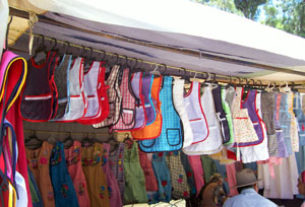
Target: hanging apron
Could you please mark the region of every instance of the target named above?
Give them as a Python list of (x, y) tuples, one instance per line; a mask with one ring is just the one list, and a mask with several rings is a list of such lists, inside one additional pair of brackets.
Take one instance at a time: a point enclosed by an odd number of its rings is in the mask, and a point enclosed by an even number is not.
[[(262, 126), (264, 123), (260, 117), (258, 113), (258, 109), (256, 107), (256, 101), (257, 91), (255, 90), (249, 90), (247, 94), (246, 99), (241, 101), (241, 106), (243, 109), (247, 109), (248, 113), (249, 116), (255, 130), (258, 140), (254, 142), (251, 142), (251, 146), (257, 145), (263, 142), (264, 138), (265, 138), (264, 135), (263, 131)], [(244, 145), (238, 143), (236, 144), (235, 142), (234, 147), (240, 146), (239, 147)], [(242, 95), (244, 92), (244, 90), (242, 90)], [(246, 145), (249, 146), (249, 144)]]
[(86, 95), (84, 91), (84, 84), (83, 86), (84, 76), (83, 71), (84, 67), (83, 62), (83, 58), (79, 57), (75, 59), (74, 58), (71, 68), (69, 72), (69, 86), (70, 100), (69, 111), (66, 112), (62, 119), (57, 120), (63, 122), (69, 122), (74, 121), (81, 118), (86, 114), (87, 106), (87, 100)]
[(180, 159), (180, 151), (177, 151), (173, 152), (168, 152), (166, 157), (166, 161), (170, 172), (172, 188), (172, 198), (175, 199), (185, 198), (185, 199), (190, 197), (190, 190), (187, 181), (187, 177)]
[(55, 202), (56, 207), (61, 207), (70, 206), (77, 207), (79, 206), (77, 198), (77, 195), (74, 188), (73, 183), (68, 171), (66, 163), (63, 144), (61, 142), (57, 142), (52, 151), (51, 157), (50, 160), (50, 175), (54, 192)]
[(227, 146), (232, 144), (233, 142), (234, 144), (234, 130), (232, 116), (230, 107), (228, 102), (227, 101), (226, 96), (227, 98), (227, 90), (223, 87), (221, 87), (221, 101), (222, 107), (225, 113), (227, 122), (228, 122), (228, 126), (229, 130), (230, 140), (223, 144)]
[(212, 92), (212, 87), (214, 87), (210, 84), (205, 85), (207, 86), (201, 87), (201, 90), (203, 90), (203, 94), (201, 97), (201, 102), (203, 110), (205, 113), (209, 134), (208, 132), (208, 137), (203, 142), (199, 142), (183, 149), (184, 153), (191, 155), (212, 154), (216, 153), (222, 150), (223, 147), (219, 121), (217, 119), (215, 110), (213, 97)]
[[(105, 109), (105, 105), (109, 109), (104, 113), (108, 113), (107, 117), (102, 121), (96, 124), (93, 124), (93, 127), (96, 128), (106, 127), (111, 125), (117, 122), (119, 118), (122, 99), (118, 81), (119, 70), (119, 66), (115, 64), (111, 70), (111, 71), (104, 85), (107, 89), (107, 97), (105, 93), (104, 95), (105, 90), (106, 89), (102, 90), (103, 94), (101, 97), (105, 97), (102, 101), (102, 110)], [(108, 98), (108, 106), (107, 105), (106, 100), (107, 102), (106, 97)], [(102, 79), (98, 82), (102, 83)]]
[(140, 165), (139, 157), (138, 152), (138, 144), (134, 141), (131, 147), (125, 146), (124, 155), (124, 164), (123, 162), (124, 168), (125, 183), (124, 192), (124, 204), (145, 203), (147, 203), (147, 196), (145, 186), (145, 179), (143, 171)]
[(47, 142), (43, 142), (41, 148), (33, 150), (27, 149), (26, 150), (26, 158), (27, 156), (28, 165), (37, 183), (39, 190), (41, 193), (42, 200), (45, 207), (55, 207), (54, 193), (52, 184), (49, 172), (50, 172), (49, 163), (52, 150), (53, 146)]
[(160, 92), (161, 111), (162, 115), (162, 126), (161, 133), (159, 137), (155, 139), (145, 140), (139, 141), (140, 148), (145, 152), (153, 152), (168, 151), (172, 151), (181, 149), (182, 145), (182, 133), (181, 129), (180, 118), (177, 113), (173, 105), (173, 101), (172, 86), (173, 78), (165, 75), (163, 82), (163, 87)]
[(297, 92), (294, 95), (294, 113), (295, 113), (298, 124), (299, 128), (298, 126), (299, 142), (300, 146), (304, 146), (305, 144), (305, 115), (303, 111), (302, 112), (301, 103), (301, 94)]
[(147, 157), (153, 154), (142, 152), (144, 151), (139, 150), (139, 158), (141, 166), (142, 167), (145, 178), (146, 189), (147, 191), (154, 192), (158, 190), (158, 186), (157, 182), (152, 166), (151, 159), (150, 159)]
[(288, 154), (287, 148), (285, 143), (283, 129), (281, 128), (280, 119), (280, 108), (282, 96), (282, 93), (274, 93), (274, 96), (276, 105), (274, 113), (274, 125), (275, 123), (277, 141), (278, 157), (286, 157), (290, 156)]
[(90, 196), (90, 201), (91, 207), (100, 206), (110, 207), (109, 193), (108, 189), (106, 176), (104, 172), (102, 167), (103, 145), (99, 143), (95, 143), (91, 146), (87, 147), (82, 147), (82, 163), (83, 171), (85, 175), (87, 183), (89, 196)]
[(268, 147), (269, 155), (272, 157), (276, 157), (278, 153), (278, 147), (276, 135), (276, 130), (273, 117), (274, 117), (275, 109), (276, 106), (275, 105), (274, 93), (270, 92), (263, 92), (261, 95), (261, 101), (262, 117), (265, 123), (268, 137)]
[(286, 93), (281, 93), (281, 99), (280, 108), (279, 119), (280, 125), (283, 131), (285, 143), (287, 150), (288, 154), (290, 155), (293, 153), (292, 149), (290, 133), (291, 129), (291, 117), (288, 111), (288, 94)]
[(191, 86), (188, 92), (184, 97), (185, 110), (186, 110), (191, 127), (193, 135), (193, 139), (192, 144), (198, 143), (203, 141), (206, 140), (209, 134), (209, 129), (208, 124), (202, 105), (200, 98), (200, 83), (195, 81), (191, 83)]
[(88, 105), (86, 113), (83, 118), (82, 118), (76, 121), (82, 124), (93, 124), (97, 123), (101, 121), (107, 117), (109, 112), (109, 106), (106, 102), (105, 104), (105, 99), (106, 97), (106, 101), (108, 100), (107, 96), (102, 98), (102, 95), (106, 95), (105, 90), (104, 81), (105, 68), (101, 66), (102, 62), (96, 61), (94, 61), (84, 77), (84, 89), (86, 96), (87, 94)]
[(73, 145), (69, 148), (64, 150), (65, 152), (65, 157), (69, 174), (71, 177), (77, 196), (78, 202), (80, 207), (90, 207), (90, 200), (87, 188), (87, 184), (85, 176), (82, 168), (81, 157), (81, 143), (77, 141), (74, 141)]
[(172, 189), (170, 173), (167, 165), (165, 159), (165, 153), (161, 152), (153, 153), (152, 164), (158, 184), (158, 190), (153, 197), (153, 202), (158, 202), (162, 201), (164, 202), (168, 202), (170, 201), (172, 196), (171, 194)]
[(55, 56), (55, 52), (48, 52), (45, 62), (39, 66), (35, 63), (33, 57), (29, 61), (29, 69), (27, 78), (25, 88), (23, 92), (21, 106), (21, 113), (24, 119), (30, 121), (36, 122), (47, 121), (51, 119), (53, 113), (54, 105), (55, 99), (54, 101), (53, 87), (52, 82), (53, 84), (53, 73), (57, 60)]
[(217, 85), (217, 87), (212, 89), (213, 96), (214, 100), (216, 114), (219, 122), (220, 124), (222, 137), (223, 139), (223, 144), (230, 142), (230, 131), (228, 121), (226, 117), (226, 114), (222, 106), (221, 93), (221, 86), (219, 85)]
[(190, 165), (188, 158), (188, 156), (182, 152), (181, 151), (180, 156), (181, 162), (183, 166), (185, 173), (186, 173), (188, 185), (190, 189), (190, 197), (192, 198), (196, 196), (196, 186), (195, 182), (194, 173)]
[(152, 88), (154, 80), (154, 75), (148, 73), (144, 73), (142, 79), (142, 94), (144, 98), (144, 104), (146, 116), (146, 126), (147, 126), (153, 123), (156, 119), (157, 111), (156, 113), (157, 103), (157, 99), (152, 97)]
[(57, 107), (57, 111), (54, 115), (54, 120), (62, 118), (66, 112), (69, 106), (69, 92), (68, 88), (69, 78), (69, 72), (71, 65), (72, 59), (72, 55), (64, 55), (61, 61), (54, 71), (54, 79), (57, 90), (58, 97), (57, 98), (58, 105)]
[(132, 75), (131, 84), (132, 89), (135, 96), (137, 100), (136, 101), (136, 116), (135, 125), (133, 129), (131, 130), (135, 130), (143, 128), (146, 124), (146, 120), (147, 120), (144, 102), (144, 97), (142, 91), (142, 77), (143, 73), (141, 72), (137, 72)]
[(131, 89), (130, 82), (130, 69), (126, 68), (123, 71), (122, 81), (120, 86), (120, 90), (122, 95), (122, 100), (121, 111), (120, 113), (118, 122), (114, 124), (111, 128), (111, 132), (112, 130), (119, 131), (124, 131), (132, 129), (135, 125), (135, 119), (136, 115), (135, 104), (136, 101)]
[(197, 192), (197, 196), (198, 196), (200, 192), (202, 187), (203, 187), (205, 183), (204, 182), (204, 174), (201, 160), (199, 155), (194, 155), (192, 156), (187, 156), (189, 163), (193, 172), (195, 183), (196, 190)]
[(184, 79), (174, 79), (173, 92), (173, 98), (174, 106), (178, 113), (182, 122), (184, 136), (182, 137), (184, 138), (183, 143), (183, 147), (186, 147), (191, 145), (193, 141), (193, 132), (191, 126), (186, 109), (185, 104), (186, 104), (183, 97), (184, 85)]
[(293, 92), (289, 91), (287, 95), (288, 95), (288, 112), (291, 118), (290, 129), (290, 133), (291, 141), (292, 151), (294, 152), (298, 152), (299, 150), (299, 139), (297, 123), (295, 113), (294, 115), (293, 106), (294, 96)]
[[(159, 98), (159, 94), (161, 87), (162, 81), (162, 77), (155, 77), (152, 84), (151, 91), (151, 99), (157, 104), (152, 104), (155, 106), (156, 110), (156, 118), (154, 122), (152, 124), (148, 125), (141, 129), (132, 131), (131, 132), (133, 138), (139, 140), (150, 139), (154, 139), (160, 136), (162, 127), (162, 123), (161, 106), (161, 102)], [(147, 110), (147, 107), (144, 109)]]

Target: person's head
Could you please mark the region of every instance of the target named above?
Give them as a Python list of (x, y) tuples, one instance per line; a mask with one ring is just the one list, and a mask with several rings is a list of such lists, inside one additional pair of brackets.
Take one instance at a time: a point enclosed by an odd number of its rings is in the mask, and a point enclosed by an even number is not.
[(303, 195), (305, 195), (305, 171), (303, 171), (300, 175), (298, 179), (298, 185), (297, 185), (299, 193)]
[(257, 179), (255, 175), (254, 171), (248, 168), (246, 168), (236, 173), (236, 179), (237, 183), (236, 188), (237, 186), (237, 190), (240, 194), (244, 189), (250, 188), (254, 188), (257, 192), (258, 191), (257, 184)]

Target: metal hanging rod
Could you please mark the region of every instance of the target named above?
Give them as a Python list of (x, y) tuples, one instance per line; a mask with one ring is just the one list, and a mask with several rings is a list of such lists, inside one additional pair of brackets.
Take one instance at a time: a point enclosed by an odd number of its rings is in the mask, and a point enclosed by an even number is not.
[(62, 131), (55, 131), (39, 130), (33, 130), (25, 129), (24, 132), (36, 133), (51, 134), (66, 134), (71, 135), (69, 134), (74, 135), (108, 135), (109, 137), (109, 133), (87, 132), (78, 132)]
[[(121, 36), (117, 35), (113, 35), (106, 33), (100, 32), (96, 32), (67, 24), (56, 21), (51, 19), (43, 18), (39, 18), (39, 21), (45, 23), (54, 25), (66, 28), (99, 36), (105, 38), (117, 40), (134, 44), (152, 48), (157, 49), (163, 50), (171, 52), (190, 56), (201, 57), (212, 60), (222, 62), (229, 63), (246, 66), (255, 68), (259, 68), (271, 71), (286, 73), (298, 75), (305, 76), (305, 72), (292, 70), (287, 68), (280, 67), (274, 66), (258, 63), (252, 62), (248, 60), (241, 60), (223, 56), (213, 53), (197, 51), (191, 49), (183, 48), (181, 49), (155, 43), (149, 43), (137, 40), (131, 39)], [(29, 13), (25, 11), (20, 10), (10, 7), (10, 15), (16, 16), (24, 18), (29, 18)]]

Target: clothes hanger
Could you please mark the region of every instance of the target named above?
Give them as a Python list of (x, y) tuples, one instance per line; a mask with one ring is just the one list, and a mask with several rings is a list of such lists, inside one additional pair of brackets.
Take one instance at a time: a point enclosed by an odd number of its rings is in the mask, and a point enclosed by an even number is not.
[(89, 134), (87, 132), (87, 136), (81, 140), (81, 143), (83, 147), (88, 147), (93, 145), (93, 140), (89, 138)]
[(264, 90), (267, 92), (272, 92), (274, 89), (275, 87), (276, 86), (271, 83), (273, 82), (268, 82), (268, 84), (266, 88)]
[[(41, 42), (35, 50), (33, 55), (32, 57), (36, 62), (38, 58), (38, 61), (41, 61), (47, 58), (47, 54), (48, 54), (47, 48), (45, 44), (45, 37), (43, 35), (39, 35), (41, 38)], [(42, 59), (41, 57), (40, 55), (42, 55)]]
[(43, 141), (39, 139), (36, 135), (36, 133), (33, 129), (32, 135), (25, 139), (25, 144), (28, 149), (32, 149), (32, 150), (40, 148), (42, 145)]
[(233, 80), (232, 76), (230, 74), (230, 82), (224, 87), (227, 89), (231, 87), (234, 87)]
[(157, 64), (156, 64), (154, 69), (151, 71), (149, 73), (156, 76), (161, 76), (161, 74), (159, 70), (158, 71), (159, 67)]
[(283, 92), (287, 93), (291, 92), (291, 88), (289, 86), (287, 80), (284, 84), (279, 86), (280, 91)]
[(69, 132), (69, 134), (67, 138), (63, 141), (64, 148), (67, 148), (65, 149), (72, 147), (74, 142), (74, 141), (71, 135), (73, 133)]
[(125, 137), (124, 142), (126, 146), (127, 144), (127, 146), (129, 150), (132, 146), (134, 141), (130, 138), (128, 133), (125, 133)]

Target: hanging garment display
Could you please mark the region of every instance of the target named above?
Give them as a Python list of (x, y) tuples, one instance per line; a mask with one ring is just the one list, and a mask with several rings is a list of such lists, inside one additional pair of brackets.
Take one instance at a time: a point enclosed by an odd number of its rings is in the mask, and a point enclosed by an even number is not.
[(131, 84), (132, 89), (136, 99), (136, 116), (135, 125), (133, 129), (131, 130), (136, 130), (142, 128), (146, 125), (147, 118), (144, 103), (144, 97), (142, 91), (143, 87), (142, 86), (142, 72), (137, 72), (132, 75)]
[(82, 118), (78, 120), (77, 121), (82, 124), (94, 124), (99, 122), (103, 120), (107, 117), (109, 113), (109, 109), (108, 98), (106, 92), (107, 88), (104, 84), (105, 71), (105, 67), (102, 67), (102, 62), (97, 61), (93, 61), (89, 70), (85, 73), (84, 78), (84, 90), (87, 97), (88, 103), (86, 113), (83, 118)]
[(37, 185), (34, 177), (30, 170), (28, 170), (29, 177), (30, 191), (33, 207), (43, 207), (42, 199)]
[(86, 147), (82, 147), (82, 163), (83, 171), (85, 175), (87, 183), (89, 196), (90, 196), (90, 203), (91, 207), (100, 206), (110, 207), (109, 194), (107, 183), (106, 175), (105, 174), (102, 167), (103, 145), (99, 143), (95, 143), (91, 146)]
[(110, 168), (109, 157), (110, 145), (105, 143), (103, 145), (104, 154), (103, 152), (102, 162), (102, 166), (104, 171), (106, 175), (108, 188), (109, 194), (110, 206), (113, 207), (120, 207), (123, 205), (122, 202), (121, 198), (120, 191), (117, 181), (114, 176)]
[(163, 86), (160, 92), (161, 111), (162, 115), (162, 126), (161, 133), (159, 137), (155, 139), (145, 140), (139, 141), (140, 148), (145, 152), (173, 151), (181, 149), (183, 143), (182, 136), (180, 118), (177, 113), (173, 105), (173, 101), (172, 86), (173, 78), (169, 76), (165, 76), (163, 80)]
[(54, 74), (54, 79), (57, 90), (57, 96), (58, 94), (57, 101), (57, 109), (53, 116), (54, 120), (62, 118), (66, 112), (67, 111), (69, 110), (69, 95), (70, 97), (69, 90), (69, 73), (72, 61), (72, 55), (63, 55), (63, 56), (59, 64), (55, 67)]
[(124, 198), (124, 204), (135, 203), (147, 203), (148, 200), (145, 187), (145, 179), (143, 171), (140, 165), (139, 157), (138, 152), (138, 145), (136, 142), (132, 142), (131, 146), (126, 146), (124, 152), (124, 173), (125, 177)]
[(32, 57), (29, 61), (29, 69), (25, 87), (22, 97), (21, 109), (21, 113), (24, 119), (31, 121), (35, 121), (37, 122), (50, 120), (53, 113), (54, 94), (53, 93), (53, 80), (54, 82), (53, 75), (55, 65), (57, 61), (55, 52), (50, 51), (47, 55), (45, 62), (39, 65), (35, 61)]
[(303, 111), (302, 112), (301, 103), (301, 94), (299, 93), (295, 93), (294, 96), (294, 111), (298, 124), (299, 128), (298, 126), (299, 142), (300, 146), (304, 146), (305, 144), (305, 115)]
[(6, 45), (5, 47), (5, 41), (7, 33), (7, 29), (9, 14), (9, 5), (7, 0), (2, 0), (0, 6), (0, 17), (3, 23), (1, 24), (0, 33), (0, 62), (1, 60), (3, 49), (7, 47)]
[(180, 157), (180, 151), (175, 151), (173, 152), (168, 152), (166, 156), (166, 161), (170, 172), (172, 188), (172, 198), (176, 199), (185, 198), (189, 198), (190, 196), (190, 190), (187, 181), (187, 177), (182, 164)]
[(77, 198), (77, 195), (74, 188), (72, 180), (70, 176), (67, 168), (66, 163), (63, 144), (61, 142), (57, 142), (52, 151), (52, 153), (50, 159), (50, 175), (54, 192), (55, 202), (56, 207), (61, 207), (70, 206), (77, 207), (79, 206)]
[(219, 122), (221, 127), (221, 132), (224, 145), (225, 143), (226, 145), (229, 141), (230, 143), (230, 131), (228, 122), (226, 118), (226, 114), (222, 106), (221, 93), (221, 87), (220, 85), (216, 85), (218, 86), (212, 89), (215, 107), (215, 111)]
[(210, 83), (200, 89), (203, 91), (203, 95), (201, 97), (201, 102), (203, 110), (205, 113), (209, 130), (209, 132), (208, 136), (205, 141), (197, 143), (185, 148), (183, 148), (184, 153), (191, 155), (212, 154), (216, 153), (222, 150), (223, 146), (222, 143), (222, 139), (220, 129), (220, 125), (218, 121), (216, 116), (215, 109), (212, 92), (213, 85)]
[(41, 148), (36, 149), (32, 150), (30, 149), (26, 149), (26, 153), (28, 161), (28, 165), (36, 181), (40, 191), (43, 202), (43, 205), (47, 207), (54, 207), (55, 205), (54, 194), (51, 179), (49, 173), (49, 162), (51, 154), (53, 147), (52, 145), (46, 142), (43, 142)]
[(213, 174), (217, 172), (217, 169), (214, 161), (209, 156), (205, 155), (201, 155), (200, 157), (201, 163), (202, 161), (202, 166), (204, 174), (204, 182), (207, 183), (209, 182), (211, 177), (212, 177)]
[(135, 119), (136, 115), (135, 102), (136, 101), (130, 85), (130, 76), (131, 76), (129, 67), (121, 71), (123, 72), (122, 79), (120, 87), (122, 98), (121, 112), (120, 113), (118, 122), (114, 124), (111, 128), (111, 130), (118, 131), (123, 131), (132, 129), (135, 125)]
[(157, 100), (155, 96), (153, 99), (152, 95), (153, 91), (156, 91), (152, 89), (154, 80), (154, 75), (148, 73), (144, 73), (142, 79), (142, 94), (144, 98), (144, 104), (146, 116), (147, 119), (146, 124), (147, 126), (153, 123), (156, 119), (157, 113), (156, 111), (158, 107), (157, 106)]
[[(230, 144), (234, 143), (234, 133), (233, 122), (231, 113), (231, 109), (229, 104), (226, 98), (228, 97), (226, 96), (230, 94), (229, 93), (227, 89), (223, 87), (221, 87), (221, 101), (222, 107), (226, 115), (226, 119), (228, 123), (229, 133), (230, 138), (228, 142), (224, 143), (224, 145), (232, 145)], [(234, 91), (234, 89), (231, 90)]]
[(292, 92), (289, 87), (288, 96), (288, 112), (291, 118), (290, 127), (290, 134), (292, 150), (294, 152), (298, 152), (299, 150), (299, 141), (298, 128), (296, 120), (296, 117), (293, 110), (293, 106), (294, 96), (293, 92)]
[(261, 100), (262, 118), (266, 126), (268, 141), (269, 156), (277, 156), (278, 152), (277, 151), (278, 147), (276, 135), (276, 130), (273, 119), (275, 111), (275, 104), (274, 93), (270, 92), (265, 92), (261, 93)]
[[(158, 186), (157, 182), (152, 166), (151, 159), (150, 159), (147, 157), (153, 154), (142, 152), (144, 151), (139, 150), (139, 157), (140, 163), (144, 173), (145, 178), (146, 190), (149, 191), (154, 192), (158, 190)], [(152, 156), (151, 157), (152, 159)]]
[[(109, 103), (109, 111), (107, 117), (102, 121), (96, 124), (92, 124), (94, 128), (106, 127), (111, 125), (117, 122), (119, 118), (122, 98), (119, 86), (118, 79), (119, 72), (120, 66), (116, 65), (114, 66), (113, 66), (107, 79), (104, 86), (107, 87), (107, 95)], [(105, 110), (105, 103), (107, 108), (107, 103), (104, 102), (108, 100), (102, 100), (102, 110)], [(102, 94), (104, 95), (100, 97), (106, 97), (104, 93)], [(105, 92), (105, 87), (103, 91), (102, 89), (102, 92)], [(105, 111), (101, 112), (104, 113), (104, 112)]]
[(275, 93), (275, 102), (276, 104), (274, 116), (274, 122), (276, 130), (277, 142), (278, 153), (278, 157), (286, 157), (290, 156), (288, 154), (287, 148), (285, 143), (283, 129), (281, 128), (280, 121), (280, 107), (281, 103), (282, 95), (281, 93)]
[(195, 184), (197, 193), (197, 197), (199, 194), (201, 189), (204, 185), (204, 174), (201, 160), (199, 155), (194, 155), (190, 156), (186, 156), (188, 157), (188, 160), (194, 174)]
[(288, 111), (288, 94), (286, 93), (281, 93), (280, 111), (279, 114), (279, 120), (281, 128), (283, 131), (285, 145), (288, 153), (288, 155), (291, 155), (293, 153), (292, 150), (291, 140), (290, 136), (291, 126), (291, 117)]
[(84, 76), (83, 72), (84, 68), (83, 62), (83, 58), (79, 57), (78, 56), (75, 60), (74, 58), (71, 68), (69, 72), (69, 84), (70, 102), (69, 109), (60, 121), (67, 122), (76, 120), (81, 118), (86, 114), (87, 106), (87, 100), (83, 84)]
[(185, 147), (190, 146), (193, 142), (193, 132), (191, 126), (186, 109), (183, 95), (184, 87), (184, 79), (176, 79), (178, 78), (174, 79), (173, 92), (173, 100), (174, 106), (178, 113), (180, 117), (182, 123), (183, 131), (183, 147)]
[(194, 174), (189, 162), (188, 158), (189, 157), (182, 152), (181, 151), (180, 156), (181, 162), (184, 168), (187, 178), (188, 185), (190, 189), (190, 197), (192, 197), (196, 196), (196, 187), (195, 183)]
[(207, 120), (202, 107), (200, 96), (200, 83), (195, 81), (191, 83), (191, 86), (188, 92), (184, 97), (185, 110), (186, 110), (191, 127), (193, 135), (193, 139), (192, 144), (194, 144), (206, 140), (209, 134), (209, 128)]
[(65, 154), (65, 158), (69, 174), (71, 177), (77, 197), (79, 206), (82, 207), (90, 207), (90, 200), (87, 188), (87, 182), (82, 168), (81, 157), (81, 143), (77, 141), (74, 141), (72, 146), (64, 150)]
[(124, 189), (125, 185), (124, 172), (123, 161), (124, 163), (124, 143), (119, 143), (119, 145), (114, 150), (110, 151), (110, 158), (109, 156), (110, 161), (110, 165), (113, 173), (116, 179), (119, 186), (121, 198), (122, 202), (124, 199)]
[(161, 152), (153, 153), (152, 164), (158, 184), (158, 190), (153, 197), (153, 202), (161, 202), (159, 201), (169, 202), (171, 199), (171, 194), (172, 188), (170, 174), (168, 167), (165, 160), (165, 153)]
[[(135, 139), (139, 140), (150, 139), (154, 139), (160, 136), (162, 128), (162, 121), (161, 106), (161, 102), (159, 98), (159, 94), (161, 89), (162, 81), (162, 77), (156, 77), (154, 79), (152, 75), (153, 80), (152, 78), (151, 94), (151, 98), (152, 102), (148, 102), (151, 104), (149, 105), (145, 103), (145, 109), (147, 112), (147, 117), (149, 122), (150, 118), (150, 112), (149, 112), (152, 105), (155, 109), (156, 117), (152, 124), (148, 124), (147, 122), (147, 124), (144, 128), (137, 130), (131, 131), (132, 137)], [(146, 76), (144, 76), (143, 79), (145, 81)], [(145, 82), (142, 83), (145, 84)]]

